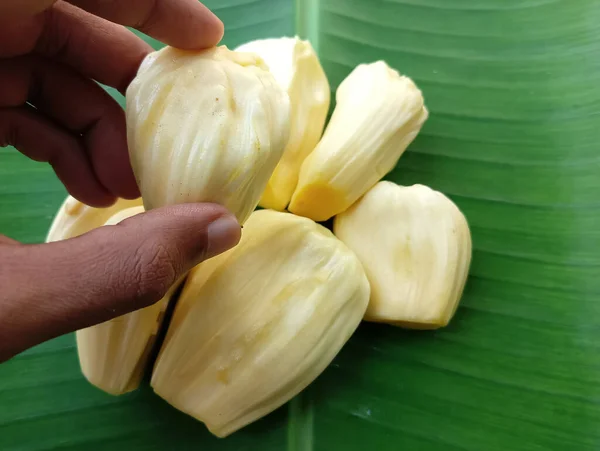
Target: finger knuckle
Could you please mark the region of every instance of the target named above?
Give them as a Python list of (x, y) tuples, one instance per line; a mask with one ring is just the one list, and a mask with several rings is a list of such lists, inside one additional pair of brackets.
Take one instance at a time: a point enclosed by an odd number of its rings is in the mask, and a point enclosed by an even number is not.
[(134, 27), (144, 32), (149, 33), (155, 28), (156, 24), (159, 20), (159, 0), (150, 0), (145, 4), (146, 11), (142, 16), (137, 22)]
[(148, 240), (137, 250), (133, 260), (132, 276), (135, 292), (135, 297), (141, 302), (145, 304), (150, 304), (161, 299), (175, 281), (177, 276), (178, 270), (175, 265), (176, 257), (171, 249), (159, 240)]

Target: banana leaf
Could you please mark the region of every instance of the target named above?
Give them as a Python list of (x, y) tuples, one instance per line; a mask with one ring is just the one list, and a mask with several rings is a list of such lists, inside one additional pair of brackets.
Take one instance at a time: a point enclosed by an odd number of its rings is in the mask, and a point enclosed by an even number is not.
[[(79, 372), (73, 336), (65, 336), (36, 347), (0, 366), (0, 450), (291, 450), (433, 450), (600, 450), (600, 86), (600, 2), (592, 0), (312, 0), (212, 0), (206, 2), (226, 23), (225, 43), (231, 46), (260, 37), (299, 34), (315, 43), (334, 89), (356, 64), (381, 59), (415, 79), (424, 92), (431, 114), (427, 125), (388, 178), (402, 184), (424, 183), (445, 192), (459, 205), (470, 222), (474, 245), (473, 263), (462, 304), (450, 326), (440, 331), (410, 332), (383, 325), (363, 324), (331, 365), (307, 390), (276, 412), (223, 440), (212, 437), (200, 423), (172, 409), (145, 387), (124, 397), (111, 397), (90, 386)], [(48, 167), (27, 160), (13, 149), (0, 149), (0, 231), (24, 242), (40, 242), (65, 193)]]

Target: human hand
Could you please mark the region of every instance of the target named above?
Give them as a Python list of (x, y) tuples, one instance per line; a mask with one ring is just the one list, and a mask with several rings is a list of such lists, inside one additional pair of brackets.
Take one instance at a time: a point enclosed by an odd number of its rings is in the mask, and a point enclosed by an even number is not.
[(50, 163), (58, 176), (72, 195), (88, 205), (99, 207), (110, 205), (116, 197), (137, 198), (139, 193), (128, 159), (124, 111), (94, 80), (113, 87), (123, 93), (135, 75), (142, 60), (152, 49), (141, 39), (119, 24), (132, 26), (168, 44), (185, 49), (198, 49), (216, 45), (223, 35), (223, 24), (209, 10), (196, 0), (73, 0), (69, 2), (52, 0), (0, 0), (0, 146), (12, 145), (32, 159)]
[[(168, 44), (187, 49), (209, 47), (218, 43), (223, 33), (222, 23), (207, 9), (195, 0), (73, 0), (69, 2), (50, 0), (0, 0), (0, 146), (12, 145), (34, 160), (48, 162), (73, 196), (92, 206), (109, 206), (117, 197), (136, 198), (139, 193), (128, 159), (124, 113), (119, 106), (94, 80), (113, 87), (124, 93), (142, 60), (152, 49), (120, 24), (132, 26)], [(116, 226), (105, 227), (71, 240), (41, 245), (23, 245), (0, 235), (0, 362), (31, 346), (56, 336), (104, 321), (157, 302), (178, 278), (198, 263), (235, 245), (240, 238), (240, 228), (235, 218), (222, 207), (210, 204), (188, 204), (160, 209), (133, 217)]]

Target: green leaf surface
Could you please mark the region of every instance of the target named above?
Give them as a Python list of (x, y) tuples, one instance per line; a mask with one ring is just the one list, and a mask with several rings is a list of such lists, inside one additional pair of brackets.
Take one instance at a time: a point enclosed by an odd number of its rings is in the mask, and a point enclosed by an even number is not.
[[(0, 366), (0, 450), (328, 450), (454, 450), (483, 451), (600, 450), (600, 164), (600, 1), (584, 0), (311, 0), (294, 4), (287, 0), (215, 0), (206, 3), (226, 22), (226, 43), (232, 47), (248, 39), (297, 33), (315, 42), (334, 88), (359, 63), (381, 59), (415, 79), (424, 92), (431, 115), (423, 131), (388, 178), (402, 184), (423, 183), (447, 193), (464, 211), (473, 232), (474, 252), (471, 274), (460, 309), (449, 327), (435, 332), (408, 332), (389, 326), (364, 323), (332, 364), (311, 387), (275, 413), (223, 440), (214, 439), (201, 424), (171, 408), (147, 388), (116, 399), (93, 388), (80, 375), (72, 336), (62, 337), (37, 347)], [(47, 166), (30, 162), (10, 148), (0, 150), (0, 231), (25, 242), (41, 241), (65, 193)]]

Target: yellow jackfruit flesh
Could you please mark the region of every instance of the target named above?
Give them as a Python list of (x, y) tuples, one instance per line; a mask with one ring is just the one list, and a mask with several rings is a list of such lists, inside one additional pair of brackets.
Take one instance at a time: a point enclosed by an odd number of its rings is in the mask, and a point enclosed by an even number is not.
[(236, 51), (251, 52), (259, 55), (268, 66), (275, 79), (288, 94), (290, 99), (290, 138), (283, 155), (268, 183), (259, 205), (263, 207), (280, 211), (285, 209), (289, 203), (297, 183), (301, 164), (309, 153), (314, 149), (322, 134), (330, 103), (330, 88), (326, 75), (310, 42), (296, 37), (284, 37), (252, 41), (237, 47)]
[(242, 224), (255, 208), (271, 175), (282, 155), (289, 138), (289, 96), (277, 83), (259, 56), (248, 53), (234, 52), (222, 46), (198, 52), (185, 51), (166, 47), (147, 56), (127, 91), (127, 105), (126, 109), (128, 141), (131, 163), (147, 210), (166, 205), (191, 202), (213, 202), (226, 206)]
[[(188, 202), (215, 202), (228, 208), (245, 225), (239, 245), (195, 267), (188, 275), (152, 372), (151, 385), (156, 393), (178, 409), (205, 423), (214, 436), (224, 437), (271, 412), (304, 389), (327, 367), (363, 319), (413, 328), (429, 329), (445, 326), (454, 315), (464, 288), (471, 259), (471, 238), (465, 217), (447, 197), (422, 185), (406, 187), (380, 181), (393, 167), (429, 117), (421, 92), (413, 82), (381, 61), (357, 66), (336, 91), (337, 104), (328, 127), (321, 138), (330, 100), (329, 83), (311, 44), (296, 37), (252, 41), (232, 51), (224, 46), (193, 52), (168, 47), (147, 56), (127, 91), (127, 137), (131, 163), (144, 200), (122, 201), (107, 209), (90, 208), (70, 197), (63, 203), (48, 234), (47, 242), (71, 238), (103, 225), (110, 226), (147, 209)], [(159, 303), (76, 332), (78, 354), (83, 375), (95, 386), (115, 396), (136, 389), (140, 383), (177, 283)], [(333, 233), (313, 221), (323, 221), (335, 216)], [(258, 203), (269, 210), (253, 211)], [(278, 212), (287, 208), (294, 214)]]
[(393, 168), (407, 147), (416, 137), (428, 115), (421, 92), (410, 78), (401, 75), (382, 61), (369, 64), (362, 64), (356, 67), (340, 85), (336, 93), (337, 104), (322, 139), (304, 161), (301, 167), (298, 183), (288, 208), (293, 213), (311, 218), (316, 221), (324, 221), (346, 210)]
[[(138, 387), (147, 363), (148, 357), (161, 322), (163, 313), (177, 285), (176, 283), (162, 300), (151, 306), (98, 325), (76, 332), (77, 346), (81, 369), (84, 375), (92, 384), (109, 393), (117, 395), (133, 390)], [(105, 225), (112, 225), (144, 211), (141, 199), (130, 200), (118, 199), (116, 203), (106, 208), (96, 208), (88, 206), (68, 195), (59, 209), (48, 233), (46, 241), (51, 242), (73, 238)]]
[(67, 196), (55, 216), (46, 238), (46, 242), (50, 242), (63, 240), (75, 237), (90, 231), (105, 224), (108, 219), (121, 210), (142, 205), (142, 198), (131, 200), (119, 199), (112, 206), (104, 208), (99, 208), (91, 207), (79, 201), (71, 196)]
[[(77, 347), (81, 370), (88, 381), (105, 392), (115, 395), (122, 394), (136, 389), (139, 385), (145, 370), (167, 306), (177, 286), (176, 283), (160, 301), (150, 306), (76, 332)], [(137, 206), (118, 212), (107, 221), (105, 225), (114, 225), (128, 218), (144, 211), (143, 206)]]
[(369, 321), (390, 323), (409, 328), (432, 329), (446, 326), (457, 309), (467, 277), (471, 258), (471, 239), (467, 221), (456, 205), (441, 193), (422, 185), (400, 186), (390, 182), (380, 182), (347, 211), (337, 216), (334, 221), (334, 234), (356, 253), (364, 268), (371, 286), (371, 298), (365, 317)]
[(369, 284), (360, 263), (354, 254), (328, 230), (308, 219), (270, 210), (261, 210), (252, 214), (245, 226), (240, 244), (216, 259), (211, 259), (192, 270), (185, 284), (153, 373), (151, 383), (156, 393), (177, 408), (205, 423), (213, 434), (224, 437), (272, 411), (301, 391), (323, 371), (357, 327), (365, 311), (369, 296)]

